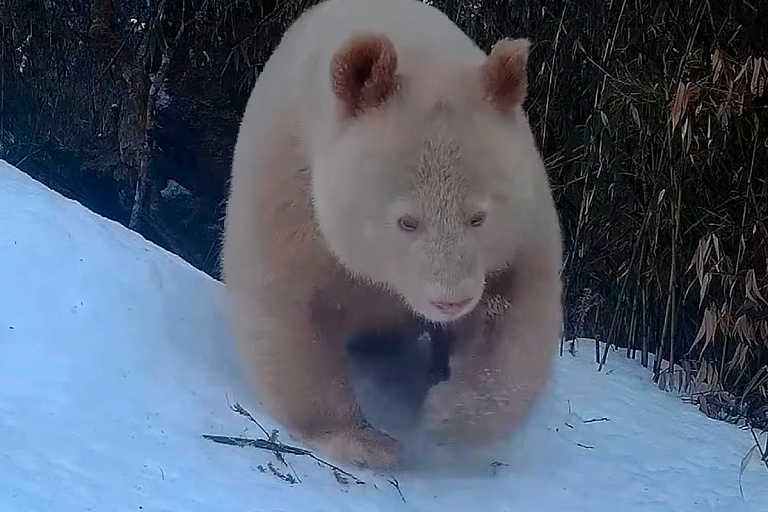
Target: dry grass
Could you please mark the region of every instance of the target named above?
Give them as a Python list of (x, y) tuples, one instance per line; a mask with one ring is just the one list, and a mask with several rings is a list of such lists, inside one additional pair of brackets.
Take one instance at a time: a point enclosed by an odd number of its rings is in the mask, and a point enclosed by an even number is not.
[[(278, 431), (274, 430), (270, 433), (243, 407), (236, 401), (230, 408), (254, 424), (264, 435), (264, 439), (255, 439), (239, 437), (203, 434), (202, 438), (221, 444), (239, 447), (251, 447), (272, 452), (276, 459), (284, 466), (290, 469), (291, 473), (281, 473), (270, 461), (267, 466), (273, 475), (291, 484), (302, 482), (293, 467), (285, 460), (285, 455), (306, 456), (316, 461), (319, 465), (330, 469), (339, 483), (348, 486), (350, 479), (357, 485), (362, 485), (366, 483), (354, 475), (322, 459), (309, 450), (284, 444), (278, 438)], [(263, 466), (259, 466), (262, 472), (266, 472)]]

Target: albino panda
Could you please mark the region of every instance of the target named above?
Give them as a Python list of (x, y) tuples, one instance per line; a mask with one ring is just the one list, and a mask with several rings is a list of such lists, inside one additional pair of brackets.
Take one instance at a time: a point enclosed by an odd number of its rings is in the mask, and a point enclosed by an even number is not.
[(365, 422), (351, 389), (344, 345), (358, 331), (408, 328), (418, 318), (447, 326), (455, 339), (448, 379), (431, 388), (423, 406), (422, 424), (436, 439), (446, 442), (493, 442), (514, 430), (547, 383), (561, 328), (561, 234), (547, 176), (522, 106), (527, 94), (527, 40), (501, 40), (488, 56), (438, 10), (415, 0), (329, 0), (306, 11), (287, 32), (258, 79), (246, 108), (235, 150), (223, 253), (223, 272), (234, 315), (236, 336), (265, 405), (297, 438), (337, 460), (382, 469), (399, 465), (399, 442)]

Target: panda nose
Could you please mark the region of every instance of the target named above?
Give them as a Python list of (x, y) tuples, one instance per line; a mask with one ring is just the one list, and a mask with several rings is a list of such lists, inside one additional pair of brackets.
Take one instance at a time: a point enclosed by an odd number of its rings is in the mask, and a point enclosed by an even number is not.
[(438, 310), (443, 313), (452, 315), (460, 312), (471, 302), (471, 298), (459, 301), (430, 301), (433, 306)]

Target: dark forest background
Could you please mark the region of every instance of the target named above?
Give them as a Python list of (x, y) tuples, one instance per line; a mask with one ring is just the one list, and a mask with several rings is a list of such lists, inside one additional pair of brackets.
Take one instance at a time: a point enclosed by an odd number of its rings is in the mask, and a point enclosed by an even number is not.
[[(768, 426), (768, 40), (768, 2), (764, 0), (438, 0), (432, 1), (487, 51), (499, 37), (529, 37), (533, 43), (530, 64), (531, 90), (528, 107), (535, 134), (546, 159), (563, 226), (567, 252), (564, 272), (568, 338), (593, 336), (621, 348), (621, 354), (651, 365), (660, 388), (684, 387), (707, 415), (730, 420), (748, 418), (753, 425)], [(0, 0), (0, 157), (82, 204), (135, 230), (217, 278), (219, 245), (232, 149), (250, 89), (285, 28), (314, 0)], [(661, 352), (665, 361), (648, 357)]]

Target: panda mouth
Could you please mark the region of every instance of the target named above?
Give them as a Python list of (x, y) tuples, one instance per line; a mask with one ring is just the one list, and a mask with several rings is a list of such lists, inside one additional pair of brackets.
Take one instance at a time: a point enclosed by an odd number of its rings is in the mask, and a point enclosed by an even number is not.
[(472, 298), (465, 298), (467, 299), (453, 300), (431, 300), (430, 305), (441, 314), (450, 317), (459, 316), (469, 306), (472, 301)]
[(440, 323), (448, 323), (462, 318), (472, 310), (478, 301), (473, 297), (456, 300), (429, 300), (429, 311), (427, 316), (434, 321)]

